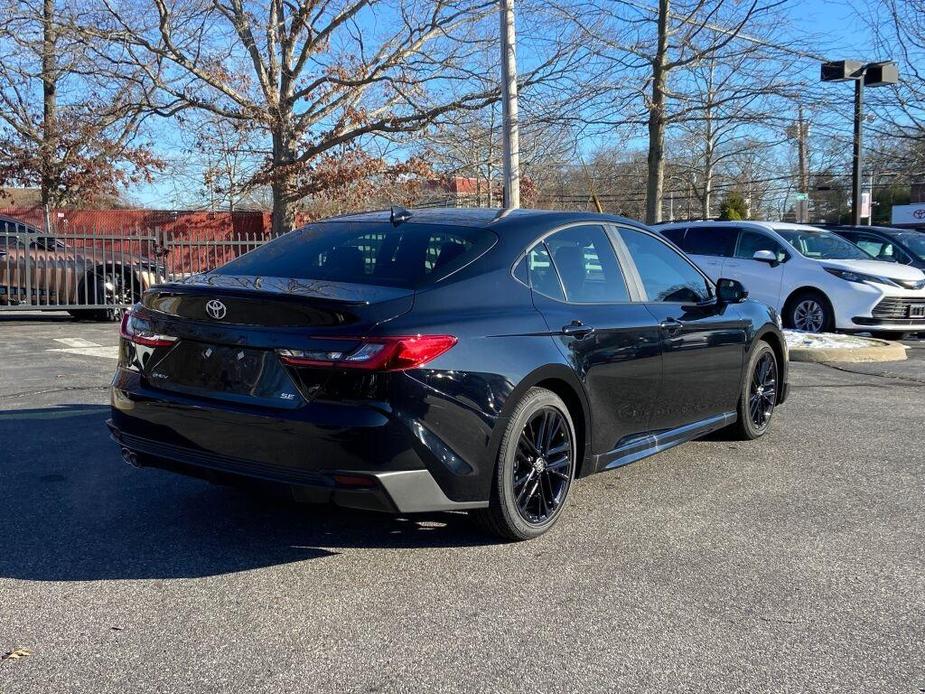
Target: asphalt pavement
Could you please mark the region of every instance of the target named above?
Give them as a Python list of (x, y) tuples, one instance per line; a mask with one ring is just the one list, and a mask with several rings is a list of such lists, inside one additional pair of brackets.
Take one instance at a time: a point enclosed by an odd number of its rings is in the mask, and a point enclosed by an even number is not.
[(776, 413), (772, 433), (752, 444), (713, 439), (687, 444), (624, 468), (578, 482), (560, 524), (544, 538), (516, 545), (493, 542), (474, 528), (463, 514), (398, 517), (298, 505), (122, 463), (106, 431), (108, 385), (115, 363), (116, 325), (80, 323), (56, 316), (0, 317), (0, 656), (21, 646), (30, 655), (0, 661), (0, 693), (107, 692), (525, 692), (632, 691), (923, 692), (925, 683), (925, 342), (911, 342), (909, 361), (874, 365), (792, 365), (792, 399)]

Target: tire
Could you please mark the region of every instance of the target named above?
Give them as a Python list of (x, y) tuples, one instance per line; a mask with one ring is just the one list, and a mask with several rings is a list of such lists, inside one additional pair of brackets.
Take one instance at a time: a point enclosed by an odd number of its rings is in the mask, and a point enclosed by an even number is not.
[[(731, 437), (738, 440), (753, 440), (762, 436), (768, 431), (777, 402), (780, 370), (776, 355), (768, 343), (760, 340), (749, 358), (742, 382), (737, 409), (738, 420), (730, 428)], [(759, 368), (765, 368), (766, 363), (771, 365), (773, 380), (773, 392), (769, 393), (765, 377), (757, 373)], [(755, 410), (756, 400), (761, 416), (757, 418)]]
[(540, 388), (531, 388), (515, 408), (501, 442), (495, 466), (489, 507), (472, 512), (473, 519), (487, 531), (506, 540), (525, 540), (537, 537), (548, 531), (560, 517), (575, 477), (578, 450), (574, 424), (565, 403), (553, 392)]
[(81, 284), (78, 293), (78, 297), (86, 297), (87, 303), (108, 304), (113, 304), (112, 308), (102, 309), (72, 309), (67, 312), (76, 319), (109, 322), (117, 322), (121, 320), (124, 309), (120, 308), (118, 304), (125, 303), (133, 304), (138, 301), (140, 296), (130, 280), (119, 270), (103, 270), (102, 272), (98, 270), (89, 274)]
[(809, 290), (801, 292), (789, 300), (784, 318), (788, 328), (812, 333), (831, 332), (834, 328), (834, 314), (830, 303), (825, 295), (817, 291)]
[(884, 331), (870, 331), (870, 334), (873, 338), (890, 341), (901, 341), (907, 337), (907, 333), (902, 332)]

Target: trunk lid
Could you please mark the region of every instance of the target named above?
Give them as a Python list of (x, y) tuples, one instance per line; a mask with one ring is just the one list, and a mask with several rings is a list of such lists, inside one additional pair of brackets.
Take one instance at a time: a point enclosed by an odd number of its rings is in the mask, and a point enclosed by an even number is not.
[(278, 350), (328, 351), (351, 350), (361, 345), (360, 340), (344, 340), (367, 336), (375, 326), (410, 311), (415, 297), (412, 289), (313, 280), (247, 276), (207, 275), (179, 283), (156, 286), (144, 294), (142, 310), (131, 319), (145, 332), (177, 339), (169, 346), (151, 348), (132, 343), (129, 356), (151, 387), (192, 395), (243, 403), (292, 409), (323, 394), (326, 384), (343, 377), (332, 368), (290, 367), (280, 362)]
[(182, 283), (157, 286), (144, 295), (143, 306), (158, 313), (217, 326), (246, 326), (258, 328), (335, 328), (363, 323), (377, 323), (407, 312), (413, 304), (413, 289), (320, 280), (211, 274), (193, 277)]

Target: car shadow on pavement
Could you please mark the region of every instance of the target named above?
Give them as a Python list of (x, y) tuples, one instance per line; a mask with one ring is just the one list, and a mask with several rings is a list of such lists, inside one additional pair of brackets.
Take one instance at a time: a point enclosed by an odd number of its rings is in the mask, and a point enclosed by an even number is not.
[(184, 578), (208, 576), (330, 556), (348, 548), (464, 546), (490, 544), (493, 540), (476, 529), (464, 514), (454, 513), (404, 517), (300, 504), (155, 470), (135, 469), (123, 463), (105, 425), (110, 408), (96, 405), (66, 405), (57, 407), (0, 411), (0, 526), (4, 535), (0, 557), (0, 577), (34, 580), (65, 581), (146, 578)]

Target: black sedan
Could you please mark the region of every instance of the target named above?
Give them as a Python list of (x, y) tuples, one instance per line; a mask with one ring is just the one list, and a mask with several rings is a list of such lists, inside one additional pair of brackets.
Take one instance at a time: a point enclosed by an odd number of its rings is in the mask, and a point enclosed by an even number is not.
[(287, 234), (213, 271), (184, 282), (153, 287), (123, 321), (119, 365), (113, 382), (111, 431), (126, 461), (219, 480), (266, 480), (287, 485), (298, 498), (401, 513), (468, 509), (488, 529), (510, 540), (536, 537), (557, 522), (575, 479), (621, 466), (724, 427), (743, 440), (762, 436), (787, 392), (787, 350), (774, 309), (748, 299), (740, 283), (722, 279), (715, 285), (675, 247), (639, 224), (619, 217), (586, 213), (473, 209), (376, 212), (330, 219)]

